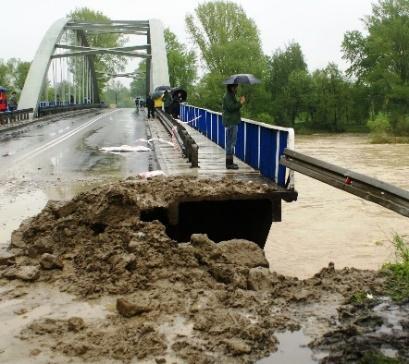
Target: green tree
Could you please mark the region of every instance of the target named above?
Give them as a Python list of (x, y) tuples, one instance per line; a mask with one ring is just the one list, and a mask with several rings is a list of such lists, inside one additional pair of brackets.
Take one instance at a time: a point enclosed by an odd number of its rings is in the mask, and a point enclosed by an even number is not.
[(186, 46), (179, 42), (175, 34), (168, 29), (166, 29), (164, 34), (165, 38), (166, 47), (169, 72), (170, 86), (179, 86), (185, 89), (190, 90), (197, 76), (196, 56), (194, 52), (186, 49)]
[(8, 88), (11, 84), (11, 82), (8, 64), (3, 61), (5, 60), (0, 59), (0, 86)]
[(109, 105), (115, 105), (118, 107), (134, 107), (133, 97), (130, 93), (130, 90), (119, 82), (117, 81), (113, 81), (109, 83), (104, 92), (103, 97), (104, 102)]
[(146, 97), (146, 61), (144, 60), (140, 62), (136, 71), (137, 74), (133, 80), (130, 85), (130, 93), (132, 97), (141, 96)]
[[(95, 69), (98, 74), (110, 73), (113, 74), (124, 70), (126, 63), (126, 59), (120, 56), (109, 54), (98, 54), (94, 56), (94, 61)], [(122, 35), (117, 33), (109, 33), (99, 34), (87, 33), (86, 36), (88, 42), (91, 47), (104, 48), (113, 48), (122, 46), (126, 42), (126, 38)], [(83, 21), (103, 23), (110, 23), (111, 20), (101, 12), (92, 10), (86, 7), (83, 7), (75, 10), (68, 15), (69, 18), (78, 21)], [(98, 77), (98, 84), (100, 93), (101, 95), (108, 81), (108, 77)], [(71, 62), (71, 67), (75, 67), (76, 62)], [(77, 42), (74, 38), (71, 42)]]
[(330, 63), (327, 67), (321, 70), (316, 70), (312, 76), (313, 89), (312, 94), (312, 107), (310, 112), (311, 118), (311, 126), (316, 129), (327, 130), (334, 132), (338, 132), (343, 131), (344, 125), (348, 122), (351, 105), (351, 85), (347, 80), (336, 64)]
[[(216, 1), (201, 3), (195, 10), (194, 15), (186, 15), (186, 21), (187, 29), (198, 48), (201, 54), (207, 72), (202, 79), (196, 93), (193, 97), (200, 101), (200, 105), (220, 110), (222, 96), (225, 91), (222, 81), (230, 75), (240, 73), (251, 73), (262, 79), (266, 68), (266, 60), (262, 51), (258, 30), (253, 20), (248, 17), (241, 6), (233, 2)], [(244, 115), (252, 117), (264, 111), (267, 103), (262, 104), (257, 101), (265, 99), (263, 86), (255, 86), (242, 88), (249, 101), (243, 111)]]
[(6, 87), (11, 88), (17, 92), (21, 92), (30, 66), (30, 62), (25, 62), (15, 58), (10, 58), (5, 62), (2, 60), (0, 60), (0, 85)]
[[(347, 72), (370, 86), (371, 115), (375, 115), (379, 112), (389, 112), (392, 130), (405, 130), (406, 116), (409, 112), (409, 105), (407, 101), (409, 97), (409, 2), (405, 0), (381, 0), (372, 6), (372, 14), (364, 18), (367, 35), (357, 31), (350, 31), (345, 34), (342, 46), (345, 59), (349, 61), (351, 65)], [(406, 125), (406, 133), (409, 133), (409, 125)]]
[(271, 111), (276, 122), (280, 124), (293, 126), (298, 113), (306, 111), (308, 102), (310, 87), (311, 81), (308, 74), (307, 68), (301, 48), (298, 43), (292, 42), (284, 50), (280, 49), (276, 50), (272, 56), (268, 61), (267, 81), (266, 86), (272, 97)]
[(20, 91), (23, 89), (24, 85), (28, 72), (30, 68), (31, 62), (27, 62), (19, 61), (16, 66), (15, 68), (14, 81), (14, 86)]
[(289, 75), (287, 85), (284, 86), (283, 91), (283, 97), (281, 97), (282, 103), (281, 107), (285, 109), (281, 111), (285, 116), (285, 118), (291, 126), (295, 126), (295, 120), (303, 114), (307, 115), (311, 103), (312, 81), (311, 77), (307, 71), (303, 70), (294, 70)]

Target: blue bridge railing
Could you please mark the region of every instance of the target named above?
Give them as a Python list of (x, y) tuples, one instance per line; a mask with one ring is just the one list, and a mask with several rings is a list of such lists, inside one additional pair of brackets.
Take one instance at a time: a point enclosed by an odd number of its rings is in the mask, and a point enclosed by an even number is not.
[[(290, 189), (294, 189), (294, 180), (293, 171), (287, 169), (286, 167), (279, 164), (280, 158), (286, 148), (294, 149), (294, 130), (291, 128), (287, 128), (271, 125), (242, 118), (238, 128), (238, 136), (235, 151), (235, 155), (240, 159), (255, 169), (260, 171), (262, 175), (272, 180), (280, 186)], [(182, 122), (187, 123), (223, 148), (225, 148), (226, 142), (225, 128), (222, 123), (222, 114), (220, 113), (186, 104), (181, 104), (180, 117)]]

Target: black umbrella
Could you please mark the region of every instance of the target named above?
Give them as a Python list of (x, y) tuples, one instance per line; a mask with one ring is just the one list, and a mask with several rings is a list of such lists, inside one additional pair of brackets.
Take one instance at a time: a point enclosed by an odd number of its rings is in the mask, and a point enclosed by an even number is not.
[(171, 87), (169, 86), (157, 86), (159, 87), (155, 88), (155, 92), (158, 91), (172, 90), (171, 89)]
[(259, 84), (261, 81), (251, 74), (237, 74), (231, 76), (226, 80), (222, 83), (226, 85), (233, 84)]
[(153, 100), (160, 98), (163, 96), (163, 91), (159, 91), (156, 89), (152, 94), (151, 96)]
[(180, 97), (183, 102), (187, 100), (187, 91), (180, 87), (176, 87), (172, 89), (171, 94), (172, 92), (172, 97), (174, 98), (180, 94)]

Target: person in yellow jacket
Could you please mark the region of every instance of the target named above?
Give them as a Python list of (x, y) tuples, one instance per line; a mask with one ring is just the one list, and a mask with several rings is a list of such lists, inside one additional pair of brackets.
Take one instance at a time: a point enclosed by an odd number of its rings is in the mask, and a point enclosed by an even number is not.
[(154, 99), (154, 107), (160, 109), (162, 109), (163, 104), (163, 100), (161, 95), (159, 98)]

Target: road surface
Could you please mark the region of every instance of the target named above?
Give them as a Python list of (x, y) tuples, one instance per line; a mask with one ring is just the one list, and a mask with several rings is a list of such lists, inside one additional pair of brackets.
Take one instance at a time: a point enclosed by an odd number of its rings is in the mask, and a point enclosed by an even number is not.
[(31, 125), (23, 129), (0, 135), (0, 247), (7, 244), (11, 231), (17, 227), (23, 219), (39, 212), (49, 199), (68, 199), (77, 193), (96, 184), (137, 174), (155, 168), (153, 151), (111, 153), (101, 149), (126, 145), (134, 148), (138, 146), (145, 150), (148, 144), (138, 139), (146, 139), (145, 114), (142, 110), (137, 114), (134, 109), (109, 109), (94, 113), (73, 117), (42, 125)]

